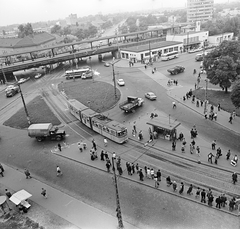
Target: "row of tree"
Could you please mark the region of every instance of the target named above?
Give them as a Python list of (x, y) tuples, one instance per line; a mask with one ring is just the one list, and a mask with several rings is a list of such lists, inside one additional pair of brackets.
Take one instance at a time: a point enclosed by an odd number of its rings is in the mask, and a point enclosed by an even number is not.
[(220, 45), (213, 50), (204, 57), (203, 66), (207, 73), (207, 77), (213, 85), (219, 85), (227, 93), (229, 88), (233, 85), (231, 95), (231, 99), (235, 107), (238, 108), (240, 107), (240, 79), (239, 74), (240, 76), (240, 41), (223, 41)]

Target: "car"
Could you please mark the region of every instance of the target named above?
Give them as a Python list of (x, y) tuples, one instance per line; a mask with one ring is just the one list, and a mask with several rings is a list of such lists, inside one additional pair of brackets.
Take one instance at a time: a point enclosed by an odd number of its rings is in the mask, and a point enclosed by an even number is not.
[(110, 67), (110, 63), (106, 62), (104, 64), (105, 67)]
[(118, 78), (117, 83), (119, 86), (124, 86), (125, 84), (124, 80), (123, 79), (119, 79)]
[(157, 96), (152, 92), (147, 92), (146, 94), (145, 92), (145, 97), (150, 100), (156, 100), (157, 98)]
[(36, 74), (34, 78), (36, 79), (40, 79), (39, 78), (43, 76), (41, 75), (43, 74), (39, 73), (37, 74)]
[(172, 68), (167, 70), (171, 75), (174, 75), (184, 72), (185, 68), (182, 66), (176, 66)]
[(31, 78), (29, 77), (27, 78), (22, 78), (17, 82), (20, 84), (21, 84), (29, 80)]
[(193, 53), (198, 52), (204, 50), (201, 48), (194, 48), (196, 49), (192, 49), (187, 52), (189, 53)]
[(18, 93), (19, 93), (19, 89), (18, 85), (14, 84), (15, 85), (11, 85), (7, 86), (6, 90), (5, 88), (6, 97), (11, 97)]
[(204, 57), (203, 53), (201, 54), (197, 54), (195, 58), (196, 61), (203, 61), (203, 55)]

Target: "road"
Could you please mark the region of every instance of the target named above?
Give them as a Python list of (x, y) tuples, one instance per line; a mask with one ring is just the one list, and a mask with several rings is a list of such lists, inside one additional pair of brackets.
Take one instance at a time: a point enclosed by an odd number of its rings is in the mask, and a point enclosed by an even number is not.
[[(50, 153), (50, 149), (54, 148), (56, 142), (44, 142), (40, 143), (28, 138), (25, 130), (13, 130), (2, 125), (1, 129), (4, 133), (1, 143), (1, 161), (21, 169), (28, 167), (34, 176), (45, 182), (66, 192), (90, 204), (111, 214), (115, 215), (115, 199), (111, 176), (110, 175), (78, 163), (57, 157)], [(234, 218), (226, 214), (189, 201), (169, 195), (147, 187), (124, 180), (120, 180), (119, 183), (121, 203), (124, 220), (139, 226), (139, 228), (207, 228), (211, 225), (211, 228), (236, 228), (239, 222)], [(165, 90), (136, 69), (132, 68), (122, 69), (116, 68), (117, 77), (125, 79), (126, 87), (121, 88), (122, 96), (123, 101), (129, 94), (143, 97), (144, 91), (154, 91), (160, 99), (156, 102), (146, 101), (144, 107), (139, 109), (136, 113), (127, 115), (119, 111), (118, 106), (109, 112), (110, 116), (120, 121), (130, 121), (136, 119), (139, 115), (144, 114), (156, 108), (176, 118), (186, 126), (191, 127), (193, 123), (197, 125), (199, 133), (210, 139), (215, 138), (216, 134), (224, 131), (225, 135), (217, 136), (218, 142), (228, 145), (231, 144), (239, 147), (237, 137), (231, 133), (213, 124), (208, 124), (195, 113), (191, 113), (184, 107), (178, 106), (177, 113), (173, 113), (171, 107), (171, 101), (165, 93)], [(30, 81), (22, 85), (27, 100), (31, 99), (39, 88), (43, 87), (52, 92), (50, 85), (59, 82), (63, 80), (60, 73), (52, 74), (36, 81)], [(192, 68), (198, 63), (190, 62), (190, 56), (185, 55), (176, 60), (157, 64), (156, 67), (165, 73), (165, 69), (173, 65), (178, 62), (184, 64), (187, 69), (185, 73), (178, 76), (179, 81), (183, 80), (187, 81), (192, 80), (191, 76)], [(112, 83), (112, 69), (105, 67), (97, 62), (93, 61), (93, 66), (97, 71), (101, 73), (97, 80), (101, 80)], [(56, 163), (65, 171), (63, 180), (56, 180), (55, 169)], [(0, 100), (1, 104), (7, 104), (7, 101), (11, 101), (17, 98), (16, 96), (7, 100), (1, 93)], [(76, 142), (79, 136), (71, 137), (70, 142)], [(135, 155), (137, 149), (133, 148), (129, 158)], [(164, 167), (164, 165), (157, 160), (153, 160), (155, 164)], [(70, 129), (66, 126), (67, 131), (73, 136)], [(227, 143), (225, 138), (229, 139), (229, 143)], [(177, 172), (179, 168), (175, 168)]]

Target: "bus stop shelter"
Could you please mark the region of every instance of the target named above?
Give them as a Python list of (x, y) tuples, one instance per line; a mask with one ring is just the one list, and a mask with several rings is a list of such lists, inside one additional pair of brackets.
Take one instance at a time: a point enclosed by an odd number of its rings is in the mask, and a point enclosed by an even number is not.
[(166, 139), (170, 141), (172, 140), (176, 140), (177, 138), (177, 127), (182, 124), (180, 123), (175, 121), (171, 123), (166, 119), (167, 120), (160, 118), (155, 118), (146, 123), (147, 124), (151, 126), (151, 131), (153, 134), (154, 138), (161, 138)]

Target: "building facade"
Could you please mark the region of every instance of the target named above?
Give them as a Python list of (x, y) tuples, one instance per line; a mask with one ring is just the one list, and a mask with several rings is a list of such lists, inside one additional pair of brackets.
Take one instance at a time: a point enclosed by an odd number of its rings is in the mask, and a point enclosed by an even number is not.
[(191, 23), (191, 22), (202, 21), (200, 22), (205, 22), (212, 19), (213, 15), (213, 8), (214, 0), (187, 0), (187, 21)]
[(221, 44), (222, 41), (227, 40), (233, 40), (233, 38), (234, 34), (232, 33), (225, 33), (221, 34), (212, 36), (209, 36), (208, 41), (209, 41), (209, 45), (217, 46)]

